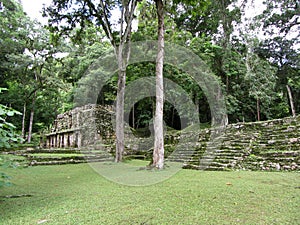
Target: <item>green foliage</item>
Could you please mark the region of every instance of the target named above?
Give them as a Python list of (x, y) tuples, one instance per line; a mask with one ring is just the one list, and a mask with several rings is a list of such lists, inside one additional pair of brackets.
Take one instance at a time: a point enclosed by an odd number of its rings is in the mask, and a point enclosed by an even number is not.
[[(259, 19), (263, 20), (263, 26), (266, 32), (273, 34), (278, 32), (279, 33), (284, 33), (285, 35), (294, 30), (300, 29), (299, 28), (299, 2), (295, 1), (268, 0), (265, 0), (264, 3), (266, 7), (266, 10), (264, 10), (263, 14), (259, 15), (258, 18)], [(297, 35), (299, 38), (299, 32)]]
[[(11, 108), (4, 105), (0, 104), (0, 141), (1, 139), (0, 145), (0, 149), (5, 148), (10, 148), (14, 142), (15, 143), (20, 142), (22, 139), (15, 133), (15, 129), (16, 127), (11, 123), (7, 121), (7, 117), (11, 117), (17, 115), (22, 115), (21, 113)], [(0, 93), (4, 90), (6, 90), (4, 88), (0, 88)]]
[(19, 164), (14, 162), (9, 155), (4, 155), (0, 154), (0, 169), (1, 167), (0, 176), (0, 188), (7, 187), (13, 186), (12, 185), (11, 181), (12, 177), (7, 174), (6, 172), (2, 172), (3, 170), (7, 170), (7, 169), (11, 168), (15, 169), (18, 168)]
[[(15, 132), (15, 127), (12, 123), (8, 122), (7, 121), (7, 117), (11, 117), (16, 115), (20, 115), (22, 114), (13, 109), (8, 107), (1, 104), (0, 105), (0, 150), (2, 149), (6, 149), (12, 147), (14, 143), (21, 142), (22, 140)], [(0, 168), (16, 167), (15, 166), (15, 164), (10, 160), (8, 156), (5, 156), (0, 154)], [(12, 184), (8, 181), (10, 180), (10, 176), (3, 172), (0, 172), (0, 188), (4, 186), (9, 186)], [(3, 90), (7, 90), (4, 88), (0, 88), (0, 94), (1, 94)]]
[(211, 26), (212, 19), (209, 23), (205, 18), (210, 14), (212, 6), (214, 1), (207, 0), (203, 1), (192, 1), (194, 0), (179, 1), (175, 0), (171, 6), (171, 10), (168, 10), (171, 12), (175, 22), (179, 30), (184, 30), (190, 32), (195, 37), (198, 33), (205, 34), (209, 30), (211, 30), (217, 27), (208, 26), (208, 22)]
[(16, 127), (11, 123), (6, 121), (6, 117), (10, 117), (16, 115), (14, 114), (22, 115), (19, 112), (0, 104), (0, 137), (1, 141), (0, 144), (0, 148), (10, 148), (11, 146), (11, 142), (15, 142), (19, 141), (19, 139), (16, 135), (15, 133), (15, 129)]
[[(263, 118), (277, 118), (290, 115), (286, 85), (290, 85), (294, 101), (296, 112), (300, 112), (299, 45), (299, 39), (296, 33), (299, 7), (295, 1), (265, 1), (267, 8), (250, 27), (255, 30), (250, 30), (245, 34), (239, 33), (235, 36), (236, 27), (240, 27), (245, 8), (235, 0), (213, 1), (179, 1), (166, 2), (165, 27), (165, 41), (178, 44), (190, 49), (203, 60), (220, 80), (226, 101), (230, 122), (255, 120), (256, 100), (258, 96), (261, 101)], [(107, 33), (102, 27), (101, 11), (97, 14), (87, 9), (100, 3), (83, 0), (85, 4), (70, 8), (71, 0), (56, 0), (43, 12), (50, 17), (48, 31), (26, 16), (17, 0), (3, 0), (0, 15), (0, 86), (8, 89), (0, 98), (1, 103), (22, 112), (25, 108), (25, 129), (29, 126), (30, 111), (34, 110), (33, 132), (46, 131), (57, 115), (74, 107), (75, 90), (80, 91), (78, 81), (85, 76), (87, 69), (101, 56), (105, 55), (107, 50), (111, 45), (110, 40), (106, 37)], [(201, 122), (210, 122), (210, 109), (203, 92), (185, 71), (178, 70), (175, 65), (165, 65), (164, 76), (182, 87), (198, 107)], [(136, 16), (138, 20), (138, 29), (131, 34), (132, 40), (141, 41), (157, 38), (157, 18), (155, 6), (152, 1), (139, 1)], [(135, 104), (135, 127), (147, 127), (153, 116), (154, 98), (145, 98)], [(128, 66), (126, 84), (143, 77), (155, 75), (154, 63), (145, 62)], [(116, 98), (117, 74), (107, 81), (99, 94), (98, 104), (113, 104)], [(249, 35), (255, 32), (261, 23), (270, 35), (263, 40), (257, 40), (251, 54), (247, 59), (247, 50), (249, 46)], [(22, 125), (21, 118), (7, 115), (5, 129), (9, 129), (20, 130)], [(172, 120), (179, 120), (172, 104), (165, 103), (165, 122), (170, 125)], [(120, 10), (121, 1), (107, 1), (107, 10)], [(119, 41), (117, 31), (118, 26), (111, 26), (115, 41)], [(109, 25), (113, 25), (113, 19), (108, 12)], [(178, 93), (174, 93), (178, 98), (182, 97)], [(89, 98), (82, 93), (81, 98)], [(247, 70), (247, 62), (251, 68)], [(244, 5), (250, 1), (243, 1)]]
[[(297, 113), (300, 109), (300, 87), (297, 81), (300, 76), (299, 45), (299, 37), (300, 33), (298, 32), (300, 27), (299, 22), (299, 2), (295, 1), (265, 0), (264, 4), (266, 8), (263, 13), (256, 17), (256, 21), (263, 26), (264, 32), (269, 35), (255, 50), (258, 55), (269, 60), (278, 70), (276, 76), (278, 79), (276, 88), (277, 94), (279, 97), (276, 101), (276, 105), (280, 105), (284, 109), (284, 113), (280, 116), (286, 116), (291, 114), (287, 111), (289, 107), (286, 85), (291, 86), (292, 94), (294, 99), (294, 103)], [(273, 110), (277, 113), (279, 108), (274, 105)], [(297, 84), (294, 87), (293, 84)]]
[(8, 74), (10, 66), (11, 66), (8, 62), (8, 54), (22, 52), (24, 48), (23, 45), (23, 36), (24, 38), (23, 32), (20, 32), (20, 26), (21, 28), (25, 17), (25, 15), (20, 4), (13, 0), (4, 0), (0, 2), (2, 7), (0, 11), (0, 70), (0, 75), (2, 79), (0, 79), (0, 86), (3, 87), (4, 85), (4, 78), (6, 78)]
[(271, 66), (269, 62), (260, 58), (255, 54), (250, 52), (247, 54), (246, 61), (247, 72), (244, 80), (249, 83), (249, 96), (255, 98), (258, 104), (262, 103), (264, 113), (269, 120), (271, 118), (268, 111), (269, 107), (272, 103), (276, 96), (275, 88), (276, 82), (276, 78), (275, 74), (277, 69), (275, 67)]

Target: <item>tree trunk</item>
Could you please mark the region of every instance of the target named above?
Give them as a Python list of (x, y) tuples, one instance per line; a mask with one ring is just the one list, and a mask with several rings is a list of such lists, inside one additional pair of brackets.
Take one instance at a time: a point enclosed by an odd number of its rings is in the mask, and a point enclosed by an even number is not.
[(257, 121), (260, 121), (260, 100), (261, 99), (257, 98)]
[[(227, 126), (229, 122), (228, 115), (226, 111), (220, 111), (221, 116), (219, 119), (219, 117), (217, 118), (216, 116), (212, 116), (212, 126), (219, 125), (223, 126)], [(218, 87), (217, 94), (215, 97), (215, 101), (218, 102), (222, 101), (222, 92), (221, 87)], [(223, 110), (225, 109), (220, 109)]]
[(119, 37), (117, 38), (113, 34), (111, 25), (109, 22), (109, 12), (110, 12), (107, 8), (107, 4), (103, 1), (99, 1), (99, 10), (102, 11), (102, 15), (98, 18), (101, 22), (102, 27), (107, 37), (110, 41), (115, 51), (118, 63), (118, 81), (116, 109), (116, 151), (115, 162), (121, 162), (124, 150), (124, 96), (125, 92), (126, 72), (126, 67), (129, 59), (130, 53), (131, 29), (132, 23), (137, 2), (136, 0), (128, 1), (120, 1), (121, 5), (121, 13), (120, 24)]
[(200, 112), (199, 103), (200, 102), (198, 97), (196, 93), (194, 96), (195, 101), (196, 111), (198, 114), (199, 116)]
[(171, 122), (173, 129), (174, 127), (174, 122), (175, 112), (175, 108), (173, 105), (172, 110), (172, 115)]
[[(119, 68), (118, 81), (117, 97), (116, 108), (116, 151), (115, 162), (121, 162), (124, 150), (124, 96), (125, 92), (126, 72), (126, 68), (121, 68), (120, 70)], [(120, 48), (119, 51), (122, 51)], [(122, 54), (122, 52), (121, 53), (118, 54)]]
[[(129, 60), (131, 47), (130, 44), (131, 32), (131, 28), (129, 28), (130, 30), (127, 36), (126, 40), (121, 40), (119, 47), (118, 45), (117, 56), (119, 70), (118, 75), (117, 101), (116, 106), (116, 151), (115, 162), (121, 162), (123, 158), (124, 148), (124, 141), (125, 143), (124, 136), (124, 98), (125, 94), (126, 76), (126, 70), (127, 64)], [(126, 45), (124, 44), (127, 43)]]
[(226, 95), (229, 95), (229, 77), (230, 76), (226, 75)]
[(158, 18), (158, 51), (156, 61), (156, 104), (154, 124), (154, 134), (155, 138), (154, 142), (153, 159), (153, 167), (161, 170), (164, 166), (164, 145), (163, 122), (163, 107), (164, 101), (163, 78), (163, 71), (164, 49), (164, 6), (162, 0), (155, 0)]
[(22, 138), (25, 139), (25, 126), (26, 112), (26, 101), (23, 106), (23, 110), (22, 123)]
[(31, 143), (32, 133), (33, 121), (34, 115), (34, 111), (36, 96), (36, 92), (35, 90), (32, 102), (32, 106), (30, 114), (29, 128), (28, 133), (28, 137), (27, 142), (30, 143)]
[(291, 108), (293, 118), (294, 117), (296, 117), (295, 107), (294, 106), (292, 94), (291, 90), (289, 86), (290, 85), (286, 85), (287, 90), (288, 92), (289, 100)]
[(132, 117), (132, 128), (135, 129), (135, 106), (133, 103)]

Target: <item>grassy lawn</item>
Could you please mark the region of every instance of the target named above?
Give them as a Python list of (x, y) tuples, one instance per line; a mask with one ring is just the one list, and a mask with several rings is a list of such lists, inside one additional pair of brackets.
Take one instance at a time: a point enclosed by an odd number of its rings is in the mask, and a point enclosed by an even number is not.
[[(77, 164), (75, 165), (41, 166), (7, 171), (13, 178), (14, 186), (0, 189), (0, 224), (83, 224), (196, 224), (300, 224), (299, 208), (300, 202), (300, 173), (270, 172), (208, 172), (188, 170), (180, 170), (176, 175), (165, 181), (154, 185), (134, 187), (117, 184), (109, 181), (99, 175), (87, 164)], [(9, 198), (2, 196), (31, 195), (17, 198)]]

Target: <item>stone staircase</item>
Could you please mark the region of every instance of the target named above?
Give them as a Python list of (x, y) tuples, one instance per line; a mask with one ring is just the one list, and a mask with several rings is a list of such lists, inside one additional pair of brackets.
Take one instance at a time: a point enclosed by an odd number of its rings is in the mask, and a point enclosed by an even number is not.
[(195, 158), (196, 160), (198, 156), (202, 156), (206, 148), (206, 144), (209, 139), (210, 134), (210, 130), (196, 130), (194, 131), (184, 132), (177, 137), (172, 139), (178, 140), (173, 144), (175, 145), (174, 149), (175, 149), (173, 153), (168, 156), (167, 157), (167, 161), (175, 162), (179, 162), (184, 164), (189, 162), (190, 163), (196, 163)]
[(169, 157), (168, 160), (173, 161), (178, 161), (183, 163), (183, 168), (209, 170), (230, 170), (234, 169), (251, 170), (300, 170), (300, 116), (293, 118), (288, 118), (252, 123), (240, 123), (228, 125), (220, 136), (213, 140), (209, 140), (211, 130), (207, 129), (199, 132), (199, 137), (198, 146), (194, 146), (193, 150), (184, 146), (178, 146), (179, 150)]
[(13, 154), (13, 155), (25, 157), (27, 166), (48, 165), (73, 164), (91, 162), (98, 162), (113, 161), (113, 158), (106, 148), (108, 146), (98, 145), (94, 145), (92, 146), (87, 146), (81, 149), (75, 148), (67, 148), (63, 149), (59, 148), (45, 149), (32, 149), (32, 148), (10, 152), (6, 152), (6, 154)]
[(295, 118), (285, 118), (285, 119), (269, 121), (268, 123), (261, 123), (259, 130), (255, 135), (255, 139), (252, 143), (250, 156), (240, 162), (238, 166), (242, 168), (244, 167), (255, 170), (259, 169), (264, 170), (299, 170), (300, 164), (300, 118), (299, 116)]

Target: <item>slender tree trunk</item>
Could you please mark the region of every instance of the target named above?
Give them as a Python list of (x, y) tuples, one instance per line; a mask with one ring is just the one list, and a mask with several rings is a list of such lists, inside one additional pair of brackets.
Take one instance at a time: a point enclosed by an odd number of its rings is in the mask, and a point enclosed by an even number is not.
[[(118, 79), (117, 99), (116, 108), (116, 151), (115, 162), (121, 162), (123, 157), (124, 149), (124, 105), (124, 100), (126, 80), (126, 70), (127, 64), (129, 60), (131, 48), (131, 35), (132, 21), (134, 17), (134, 12), (136, 7), (137, 1), (133, 0), (134, 1), (121, 1), (123, 6), (122, 5), (121, 18), (120, 31), (119, 33), (120, 37), (120, 41), (118, 46), (114, 45), (114, 40), (112, 43), (117, 51), (117, 57), (119, 70)], [(113, 40), (111, 32), (109, 35), (111, 40)], [(126, 23), (126, 27), (124, 27), (124, 22)], [(102, 1), (102, 6), (104, 6)]]
[[(221, 113), (221, 118), (215, 118), (213, 115), (212, 120), (212, 126), (216, 125), (227, 126), (229, 122), (228, 115), (226, 112), (227, 111), (222, 111), (218, 113)], [(222, 99), (222, 91), (220, 87), (219, 86), (217, 92), (218, 92), (215, 98), (216, 103), (217, 102), (220, 102)], [(223, 108), (222, 110), (224, 110)]]
[(22, 123), (22, 138), (25, 139), (25, 126), (26, 112), (26, 101), (23, 106), (23, 110)]
[[(196, 111), (198, 115), (198, 118), (200, 114), (199, 103), (199, 97), (198, 99), (197, 95), (195, 95), (195, 99)], [(200, 122), (200, 117), (199, 120)]]
[(124, 150), (124, 101), (125, 87), (126, 71), (119, 71), (118, 88), (117, 92), (118, 92), (117, 96), (116, 111), (116, 154), (115, 161), (117, 162), (121, 162)]
[(173, 105), (172, 110), (172, 115), (171, 122), (173, 128), (174, 126), (174, 120), (175, 112), (175, 108)]
[(153, 161), (153, 167), (160, 169), (164, 168), (164, 145), (163, 122), (163, 108), (164, 100), (163, 77), (163, 71), (164, 49), (164, 6), (162, 0), (155, 0), (158, 18), (158, 50), (156, 62), (156, 104), (154, 124), (154, 134), (155, 138), (154, 142)]
[(289, 100), (291, 108), (293, 118), (294, 117), (296, 117), (295, 107), (294, 106), (292, 93), (290, 88), (289, 85), (286, 85), (287, 90), (288, 92)]
[(257, 98), (257, 121), (260, 121), (260, 100), (261, 99)]
[(229, 95), (229, 77), (230, 76), (226, 75), (226, 94)]
[(36, 92), (35, 90), (32, 102), (32, 106), (30, 114), (29, 128), (28, 133), (28, 137), (27, 142), (30, 143), (31, 143), (32, 133), (33, 122), (34, 116), (34, 112), (36, 97)]
[[(223, 126), (227, 126), (228, 124), (228, 116), (226, 112), (222, 112), (222, 116), (221, 125)], [(221, 101), (222, 97), (222, 92), (221, 87), (218, 87), (218, 98), (217, 100), (218, 102)]]
[(125, 143), (124, 136), (124, 98), (125, 94), (126, 76), (126, 70), (127, 64), (129, 60), (131, 47), (130, 45), (131, 35), (131, 25), (127, 25), (130, 26), (129, 30), (130, 30), (127, 36), (126, 40), (121, 40), (121, 42), (119, 46), (118, 47), (117, 55), (118, 59), (118, 65), (119, 69), (118, 78), (117, 101), (116, 106), (116, 151), (115, 162), (121, 162), (123, 158), (124, 148)]
[(133, 103), (132, 117), (132, 126), (135, 130), (135, 106)]
[(136, 0), (128, 1), (123, 0), (119, 2), (122, 4), (121, 11), (120, 26), (119, 37), (115, 38), (112, 31), (112, 27), (110, 25), (108, 17), (109, 12), (107, 8), (107, 4), (103, 1), (99, 1), (99, 5), (102, 11), (101, 15), (99, 19), (102, 22), (101, 25), (114, 48), (116, 55), (118, 63), (118, 70), (119, 68), (118, 79), (117, 97), (116, 108), (116, 152), (115, 161), (118, 162), (122, 161), (122, 158), (124, 150), (124, 96), (125, 92), (126, 72), (126, 67), (129, 59), (130, 53), (131, 29), (132, 23), (137, 2)]

